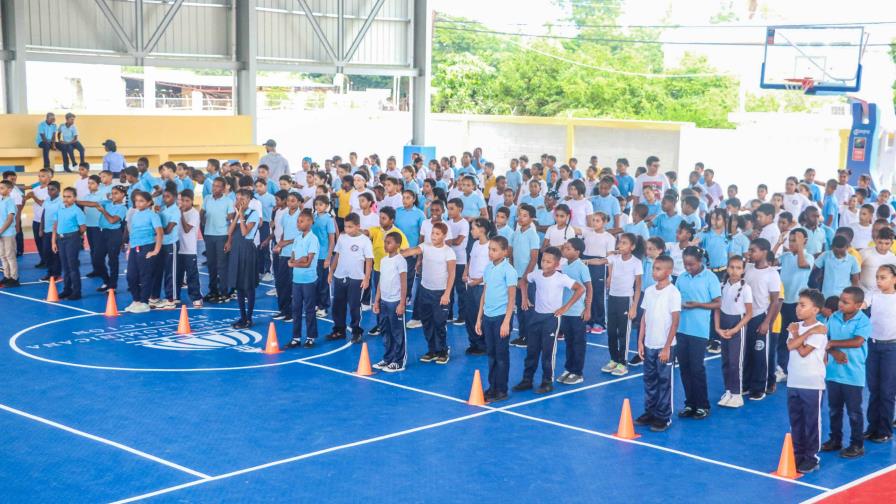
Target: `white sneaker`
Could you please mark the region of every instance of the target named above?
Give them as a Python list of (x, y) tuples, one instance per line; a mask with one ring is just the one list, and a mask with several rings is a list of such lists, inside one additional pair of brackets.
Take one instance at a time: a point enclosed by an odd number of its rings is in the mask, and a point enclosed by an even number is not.
[(615, 361), (611, 360), (601, 368), (601, 371), (606, 373), (610, 373), (616, 368), (617, 364)]
[(779, 383), (786, 381), (787, 377), (787, 375), (784, 371), (780, 366), (776, 366), (775, 375), (776, 382)]
[(744, 403), (742, 395), (738, 394), (732, 394), (729, 400), (725, 405), (726, 407), (733, 408), (738, 408), (743, 407)]
[(388, 364), (386, 361), (382, 360), (372, 366), (372, 368), (376, 369), (381, 370), (387, 366)]
[(274, 279), (273, 275), (269, 272), (267, 273), (266, 273), (261, 277), (261, 281), (264, 282), (270, 282), (274, 280)]
[(407, 323), (406, 327), (411, 329), (418, 328), (422, 327), (422, 323), (421, 321), (412, 319)]
[(382, 368), (383, 371), (387, 373), (393, 373), (403, 371), (405, 368), (399, 364), (394, 362), (393, 362)]
[(150, 311), (150, 307), (148, 304), (144, 303), (136, 303), (137, 307), (136, 305), (131, 311), (131, 313), (145, 313)]
[(159, 308), (164, 302), (163, 300), (159, 299), (150, 299), (147, 305), (151, 308)]
[(729, 402), (733, 396), (732, 396), (731, 392), (726, 390), (726, 391), (720, 399), (717, 404), (720, 406), (727, 407)]
[(172, 301), (168, 300), (161, 300), (158, 304), (157, 309), (166, 310), (172, 310), (176, 308), (176, 304)]
[(371, 310), (371, 305), (366, 304), (362, 304), (361, 307), (361, 311), (367, 311)]
[(567, 379), (571, 376), (571, 373), (567, 371), (564, 371), (556, 381), (560, 383), (566, 384), (567, 383)]
[(584, 379), (582, 375), (572, 374), (570, 374), (565, 383), (568, 385), (573, 385), (583, 383)]
[(617, 364), (615, 368), (611, 373), (614, 376), (623, 376), (625, 375), (629, 372), (626, 366), (620, 363), (621, 364)]
[(320, 318), (321, 317), (326, 317), (327, 315), (327, 310), (325, 309), (319, 309), (317, 310), (316, 311), (316, 316)]
[(276, 297), (277, 295), (276, 287), (271, 289), (269, 289), (266, 293), (267, 296)]
[(133, 310), (139, 303), (135, 301), (132, 302), (132, 303), (127, 306), (124, 310), (124, 311), (129, 312), (133, 312)]
[(200, 299), (192, 302), (192, 306), (195, 308), (202, 308), (203, 304), (203, 301)]

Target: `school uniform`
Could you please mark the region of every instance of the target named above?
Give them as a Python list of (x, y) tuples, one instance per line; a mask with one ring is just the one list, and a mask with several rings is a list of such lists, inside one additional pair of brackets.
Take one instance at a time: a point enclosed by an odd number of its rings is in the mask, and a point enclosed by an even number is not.
[[(478, 312), (483, 290), (483, 283), (475, 285), (465, 285), (465, 313), (460, 315), (464, 320), (471, 350), (482, 353), (486, 352), (485, 336), (476, 333), (475, 329)], [(482, 244), (475, 239), (469, 258), (467, 271), (468, 281), (483, 280), (484, 270), (489, 262), (488, 253), (488, 242)]]
[(527, 280), (535, 284), (536, 292), (534, 307), (530, 307), (529, 322), (521, 330), (527, 332), (527, 352), (524, 363), (523, 382), (532, 382), (540, 360), (542, 372), (542, 384), (552, 383), (554, 379), (553, 373), (556, 354), (556, 338), (560, 328), (560, 320), (553, 313), (563, 306), (563, 289), (571, 289), (577, 283), (568, 276), (558, 271), (549, 276), (545, 276), (542, 270), (536, 269), (527, 275)]
[(649, 229), (648, 229), (646, 221), (643, 220), (637, 223), (630, 223), (623, 225), (623, 232), (633, 234), (642, 237), (645, 241), (650, 238)]
[(246, 225), (254, 224), (247, 234), (243, 234), (241, 224), (236, 224), (231, 239), (231, 249), (227, 264), (228, 272), (226, 285), (229, 291), (236, 290), (238, 303), (240, 311), (240, 321), (251, 321), (254, 311), (256, 289), (259, 282), (259, 277), (257, 267), (257, 250), (254, 241), (258, 233), (258, 227), (261, 217), (260, 213), (248, 207), (243, 211)]
[(420, 245), (423, 252), (422, 257), (421, 283), (417, 300), (415, 304), (415, 313), (423, 324), (423, 328), (428, 348), (428, 354), (448, 354), (446, 324), (449, 317), (448, 305), (440, 305), (440, 300), (446, 289), (451, 288), (447, 284), (447, 261), (457, 261), (456, 256), (452, 248), (446, 245), (439, 247), (425, 243)]
[(2, 261), (3, 273), (4, 279), (17, 280), (18, 276), (17, 249), (16, 238), (17, 234), (16, 229), (16, 217), (18, 210), (14, 199), (10, 196), (0, 200), (0, 222), (4, 222), (10, 216), (12, 216), (9, 226), (0, 235), (0, 261)]
[[(740, 395), (743, 391), (743, 364), (747, 325), (744, 325), (740, 330), (729, 338), (721, 338), (722, 373), (725, 390), (734, 395)], [(720, 327), (725, 330), (730, 329), (739, 324), (746, 312), (746, 304), (754, 304), (752, 289), (744, 279), (739, 282), (732, 284), (726, 281), (721, 288), (721, 303), (719, 317)]]
[(334, 278), (334, 291), (332, 311), (334, 323), (333, 333), (344, 336), (346, 332), (346, 307), (350, 315), (350, 325), (353, 336), (359, 338), (364, 333), (360, 325), (361, 286), (365, 273), (365, 261), (373, 258), (373, 253), (371, 241), (368, 237), (362, 234), (353, 237), (346, 234), (341, 234), (336, 242), (334, 249), (334, 254), (338, 254), (338, 261), (333, 274)]
[[(99, 276), (100, 271), (103, 267), (102, 264), (103, 259), (97, 251), (100, 247), (99, 242), (101, 240), (99, 224), (100, 212), (97, 208), (91, 207), (85, 207), (83, 210), (85, 214), (86, 236), (89, 248), (89, 254), (91, 262), (91, 268), (90, 272), (95, 275)], [(93, 192), (88, 192), (83, 197), (79, 196), (78, 198), (87, 201), (99, 203), (107, 199), (105, 194), (98, 190)]]
[(112, 224), (101, 212), (98, 221), (99, 236), (96, 252), (98, 269), (95, 270), (103, 281), (103, 285), (111, 289), (116, 289), (119, 275), (119, 257), (123, 240), (123, 225), (128, 210), (124, 203), (116, 204), (109, 200), (105, 200), (100, 203), (107, 214), (113, 217), (117, 216), (119, 220)]
[(653, 419), (666, 422), (670, 421), (673, 409), (673, 372), (676, 350), (676, 340), (674, 336), (671, 343), (668, 362), (660, 362), (659, 356), (665, 346), (672, 324), (673, 313), (682, 311), (682, 297), (676, 286), (671, 283), (662, 289), (657, 289), (656, 285), (652, 285), (646, 289), (640, 306), (644, 311), (645, 320), (644, 349), (644, 368), (645, 412)]
[(70, 206), (60, 206), (56, 216), (56, 242), (64, 280), (64, 286), (61, 295), (66, 296), (81, 297), (81, 282), (78, 257), (81, 247), (82, 236), (79, 227), (85, 225), (85, 217), (84, 212), (74, 204)]
[[(260, 242), (264, 242), (270, 235), (273, 210), (276, 204), (276, 200), (270, 190), (262, 195), (255, 194), (255, 199), (260, 202), (262, 210), (261, 215), (261, 221), (259, 222), (258, 237)], [(270, 250), (270, 245), (263, 247), (259, 246), (258, 263), (259, 274), (265, 274), (271, 272), (272, 264), (272, 260)]]
[[(591, 280), (593, 293), (591, 308), (591, 315), (589, 324), (594, 325), (606, 326), (606, 314), (605, 310), (606, 300), (605, 286), (607, 265), (588, 265)], [(610, 251), (615, 250), (616, 238), (608, 232), (597, 233), (592, 229), (583, 229), (583, 239), (585, 243), (585, 250), (581, 259), (606, 258)]]
[[(292, 307), (293, 329), (292, 333), (293, 341), (300, 341), (302, 319), (304, 314), (306, 329), (306, 341), (313, 342), (317, 336), (317, 322), (315, 313), (317, 290), (317, 265), (313, 262), (305, 267), (292, 267)], [(293, 244), (291, 255), (293, 259), (300, 259), (311, 254), (315, 255), (314, 262), (320, 251), (319, 241), (310, 230), (303, 235), (301, 231)]]
[(329, 259), (329, 236), (333, 234), (335, 239), (336, 228), (334, 220), (331, 214), (327, 213), (315, 213), (312, 228), (312, 232), (318, 240), (320, 253), (317, 259), (317, 302), (318, 308), (326, 310), (330, 307), (330, 287), (328, 281), (329, 269), (324, 267), (324, 263)]
[(656, 236), (662, 238), (667, 243), (675, 242), (678, 229), (683, 219), (680, 214), (673, 212), (673, 214), (661, 213), (654, 218), (652, 225), (651, 236)]
[(300, 234), (297, 223), (301, 211), (297, 209), (292, 215), (288, 209), (284, 209), (278, 213), (278, 220), (277, 227), (282, 234), (282, 242), (291, 242), (282, 246), (276, 263), (275, 286), (277, 296), (279, 313), (285, 315), (290, 314), (292, 310), (292, 271), (288, 263), (291, 257), (295, 240), (299, 238)]
[(549, 246), (559, 247), (563, 245), (568, 239), (576, 237), (576, 233), (574, 229), (570, 224), (561, 229), (555, 223), (554, 225), (549, 226), (545, 233), (544, 237)]
[(848, 253), (841, 258), (837, 258), (833, 251), (829, 250), (824, 252), (815, 259), (814, 263), (814, 267), (822, 269), (824, 273), (821, 290), (825, 298), (833, 296), (839, 296), (845, 288), (851, 286), (851, 276), (861, 272), (858, 262), (854, 256)]
[(634, 294), (634, 287), (635, 277), (643, 275), (642, 261), (633, 255), (626, 260), (620, 255), (613, 255), (608, 258), (609, 269), (612, 275), (607, 300), (607, 329), (609, 353), (612, 361), (618, 364), (626, 365), (631, 329), (631, 321), (628, 316)]
[[(395, 227), (399, 228), (408, 240), (409, 246), (415, 246), (420, 243), (421, 231), (421, 226), (425, 219), (425, 215), (422, 210), (416, 207), (406, 208), (400, 207), (396, 209), (396, 215), (394, 223)], [(413, 289), (416, 278), (416, 263), (418, 258), (415, 256), (405, 258), (407, 265), (407, 286), (406, 291), (408, 304), (413, 297)]]
[[(565, 371), (579, 376), (583, 375), (586, 350), (586, 333), (585, 322), (582, 317), (585, 307), (586, 292), (580, 297), (560, 319), (560, 333), (563, 334), (566, 347)], [(562, 266), (562, 273), (569, 277), (574, 281), (585, 287), (591, 282), (591, 276), (588, 268), (580, 258)], [(563, 292), (561, 307), (572, 298), (573, 292), (570, 288), (565, 288)]]
[[(709, 336), (712, 311), (704, 308), (683, 308), (677, 333), (677, 346), (676, 354), (679, 362), (681, 379), (685, 392), (685, 407), (708, 410), (710, 406), (708, 399), (704, 354)], [(702, 268), (695, 276), (686, 271), (678, 278), (675, 284), (681, 294), (682, 303), (692, 302), (709, 303), (722, 296), (718, 278), (706, 268)]]
[(384, 348), (383, 361), (387, 364), (397, 363), (402, 369), (406, 362), (406, 332), (404, 320), (404, 315), (398, 315), (396, 311), (401, 302), (401, 273), (407, 273), (407, 263), (401, 255), (382, 257), (380, 264), (380, 282), (378, 286), (380, 297), (379, 305)]
[(602, 212), (608, 215), (610, 219), (608, 226), (613, 227), (615, 216), (619, 215), (622, 213), (618, 199), (612, 195), (602, 196), (598, 194), (590, 198), (594, 212)]
[(462, 218), (457, 221), (449, 219), (445, 222), (454, 237), (465, 236), (460, 244), (451, 246), (457, 261), (455, 266), (456, 270), (453, 287), (451, 293), (451, 298), (448, 308), (449, 315), (454, 313), (455, 302), (457, 306), (457, 318), (462, 320), (467, 311), (465, 294), (466, 286), (462, 278), (464, 269), (467, 263), (467, 258), (474, 240), (470, 240), (470, 224), (466, 219)]
[[(825, 334), (813, 334), (806, 339), (805, 344), (813, 347), (812, 351), (803, 358), (796, 349), (790, 350), (789, 369), (787, 380), (787, 401), (795, 461), (798, 469), (817, 465), (819, 461), (817, 454), (820, 448), (821, 424), (820, 414), (822, 399), (825, 388), (825, 367), (824, 360), (827, 341)], [(809, 325), (800, 322), (798, 331), (800, 335), (822, 324), (817, 321)], [(892, 423), (892, 416), (886, 422)]]
[(156, 229), (162, 229), (161, 220), (158, 214), (147, 208), (140, 211), (136, 211), (131, 215), (129, 223), (129, 242), (130, 249), (128, 257), (127, 278), (129, 289), (135, 302), (147, 303), (151, 294), (154, 265), (152, 258), (147, 259), (146, 255), (154, 249)]
[(508, 302), (508, 288), (517, 286), (517, 274), (513, 267), (508, 260), (504, 259), (497, 265), (490, 261), (486, 266), (483, 274), (484, 292), (483, 315), (481, 325), (489, 365), (488, 380), (489, 385), (488, 389), (493, 395), (506, 394), (508, 390), (509, 364), (509, 336), (502, 338), (500, 334), (500, 328), (504, 321)]
[[(181, 215), (180, 208), (175, 204), (166, 207), (163, 203), (159, 215), (163, 230), (162, 246), (159, 253), (155, 259), (156, 265), (153, 276), (153, 289), (150, 297), (156, 299), (161, 298), (162, 289), (164, 286), (165, 298), (169, 301), (173, 301), (175, 292), (174, 277), (176, 266), (176, 245), (178, 241)], [(171, 223), (175, 224), (170, 232), (164, 232)]]
[(222, 290), (226, 284), (226, 256), (224, 250), (224, 245), (227, 240), (229, 215), (234, 212), (233, 201), (224, 194), (219, 198), (210, 195), (203, 199), (204, 221), (203, 238), (205, 242), (209, 279), (209, 296), (225, 294)]
[(185, 224), (191, 226), (191, 230), (187, 233), (182, 226), (178, 226), (178, 235), (176, 273), (177, 298), (180, 299), (181, 286), (186, 283), (189, 299), (194, 302), (202, 299), (200, 287), (197, 259), (197, 245), (200, 220), (198, 211), (192, 208), (181, 215)]
[[(40, 234), (43, 225), (42, 224), (44, 212), (44, 205), (33, 202), (32, 234), (37, 250), (39, 257), (40, 264), (46, 265), (47, 257), (46, 249), (44, 247), (44, 241)], [(46, 203), (49, 198), (47, 187), (38, 185), (31, 190), (35, 197)], [(43, 227), (45, 232), (47, 228)]]
[(769, 382), (769, 360), (770, 331), (763, 333), (758, 332), (770, 307), (769, 293), (780, 291), (781, 279), (777, 271), (770, 266), (762, 269), (755, 268), (752, 264), (748, 264), (744, 276), (746, 283), (751, 287), (753, 298), (753, 315), (746, 328), (746, 336), (744, 366), (744, 381), (752, 396), (764, 394), (769, 385), (775, 381)]
[(42, 239), (45, 256), (45, 262), (47, 266), (47, 275), (52, 278), (57, 278), (62, 276), (62, 266), (59, 253), (52, 250), (52, 238), (53, 228), (57, 220), (57, 213), (62, 204), (62, 199), (60, 195), (53, 199), (45, 198), (43, 206), (43, 215), (42, 224), (44, 233)]
[[(518, 279), (522, 279), (525, 272), (529, 265), (531, 258), (531, 250), (540, 250), (540, 242), (534, 224), (530, 224), (530, 226), (525, 230), (518, 228), (514, 231), (510, 245), (512, 249), (512, 262), (513, 266), (516, 271)], [(526, 345), (527, 332), (522, 329), (528, 326), (529, 311), (521, 309), (522, 295), (516, 295), (516, 303), (517, 325), (519, 331), (519, 338), (512, 343), (517, 344)], [(535, 287), (531, 283), (528, 287), (527, 297), (530, 304), (534, 303), (535, 295)]]
[(808, 251), (804, 249), (804, 258), (809, 268), (800, 268), (797, 256), (789, 251), (782, 254), (779, 260), (780, 270), (780, 275), (783, 285), (783, 298), (780, 312), (781, 316), (781, 332), (775, 336), (775, 342), (769, 347), (769, 384), (775, 383), (775, 365), (779, 366), (786, 374), (789, 357), (789, 352), (786, 347), (787, 333), (787, 327), (792, 323), (798, 321), (796, 314), (796, 306), (799, 300), (799, 293), (808, 286), (814, 260), (813, 256)]
[(736, 255), (743, 257), (747, 252), (749, 247), (750, 241), (749, 237), (744, 232), (738, 232), (730, 237), (730, 241), (728, 245), (728, 257)]
[(847, 362), (839, 365), (833, 357), (828, 356), (825, 383), (828, 394), (830, 434), (829, 439), (836, 445), (841, 445), (842, 439), (843, 411), (845, 407), (850, 427), (849, 445), (863, 447), (864, 417), (862, 409), (863, 393), (866, 377), (866, 361), (868, 354), (868, 341), (872, 335), (871, 320), (861, 311), (856, 312), (849, 320), (845, 320), (843, 313), (838, 311), (833, 313), (826, 323), (829, 341), (846, 340), (859, 336), (865, 340), (860, 347), (836, 349), (846, 354)]
[(892, 425), (894, 414), (894, 401), (896, 401), (896, 326), (893, 322), (896, 317), (896, 294), (885, 294), (876, 291), (864, 300), (871, 310), (872, 336), (868, 343), (868, 356), (866, 362), (866, 374), (869, 397), (867, 410), (868, 432), (878, 436), (892, 436)]

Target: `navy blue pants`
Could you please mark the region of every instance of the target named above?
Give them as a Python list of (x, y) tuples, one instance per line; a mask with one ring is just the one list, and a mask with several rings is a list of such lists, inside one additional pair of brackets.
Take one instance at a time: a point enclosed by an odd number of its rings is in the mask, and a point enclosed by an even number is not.
[(81, 282), (79, 266), (79, 259), (78, 255), (81, 248), (81, 235), (76, 232), (65, 236), (57, 235), (58, 256), (61, 263), (64, 280), (64, 286), (61, 295), (81, 295)]
[(308, 283), (292, 283), (292, 303), (293, 325), (292, 338), (301, 340), (301, 329), (303, 314), (305, 318), (306, 332), (307, 340), (314, 340), (317, 336), (317, 326), (315, 310), (316, 308), (316, 282), (310, 282)]
[(643, 364), (644, 368), (643, 375), (645, 395), (645, 412), (651, 415), (655, 419), (667, 421), (671, 419), (673, 406), (672, 399), (674, 359), (677, 348), (673, 345), (670, 349), (670, 358), (665, 364), (660, 361), (659, 356), (662, 349), (645, 348)]
[(428, 347), (428, 352), (433, 353), (448, 352), (446, 325), (449, 317), (448, 305), (441, 305), (440, 300), (445, 291), (441, 290), (431, 290), (421, 286), (417, 300), (418, 306), (415, 306), (415, 312), (423, 326), (424, 334)]
[[(787, 327), (794, 322), (799, 322), (796, 313), (796, 303), (786, 303), (781, 305), (780, 315), (781, 317), (781, 330), (778, 335), (775, 347), (776, 359), (777, 363), (786, 373), (789, 359), (789, 351), (787, 348), (787, 340), (788, 336)], [(769, 374), (769, 384), (774, 374), (774, 366), (770, 365)], [(775, 362), (770, 359), (770, 363)]]
[(350, 315), (350, 326), (353, 335), (362, 335), (363, 331), (360, 325), (361, 315), (360, 311), (361, 297), (361, 287), (362, 280), (357, 280), (347, 277), (342, 279), (334, 277), (334, 293), (332, 310), (332, 314), (334, 322), (333, 332), (337, 334), (346, 335), (346, 317), (347, 311)]
[(501, 338), (500, 333), (500, 328), (504, 320), (504, 315), (492, 317), (483, 315), (481, 327), (484, 337), (489, 368), (488, 375), (489, 390), (495, 393), (507, 393), (508, 389), (509, 369), (509, 337)]
[(486, 350), (485, 340), (484, 336), (477, 334), (475, 330), (476, 322), (478, 316), (479, 306), (483, 291), (483, 285), (479, 284), (471, 287), (467, 287), (465, 293), (466, 299), (464, 303), (466, 313), (459, 315), (464, 318), (470, 346), (472, 348), (484, 351)]
[[(259, 245), (259, 253), (257, 254), (258, 260), (258, 271), (260, 275), (270, 272), (272, 265), (270, 244), (263, 247)], [(270, 222), (262, 222), (259, 227), (258, 232), (260, 241), (263, 242), (267, 239), (270, 234)]]
[(704, 361), (707, 339), (681, 333), (677, 333), (676, 338), (677, 342), (676, 355), (678, 360), (681, 379), (685, 394), (685, 406), (697, 409), (709, 409), (706, 373)]
[(292, 290), (291, 269), (288, 264), (289, 256), (276, 256), (275, 288), (277, 293), (278, 309), (281, 314), (288, 314), (292, 309)]
[(868, 431), (873, 434), (892, 436), (892, 425), (894, 414), (894, 399), (896, 399), (896, 343), (884, 343), (878, 342), (872, 338), (868, 345), (868, 354), (866, 362), (866, 374), (869, 393), (869, 400), (867, 409)]
[(544, 314), (536, 312), (532, 308), (528, 317), (527, 325), (522, 329), (527, 335), (527, 352), (524, 362), (523, 381), (533, 381), (540, 360), (542, 371), (542, 383), (552, 383), (554, 378), (553, 373), (556, 351), (556, 338), (559, 331), (560, 320), (551, 313)]
[[(32, 235), (38, 254), (40, 263), (45, 263), (46, 258), (43, 239), (40, 234), (41, 226), (41, 222), (32, 221)], [(20, 250), (24, 250), (24, 246), (23, 248)]]
[(830, 439), (838, 444), (842, 443), (843, 412), (845, 407), (850, 427), (850, 445), (862, 447), (864, 443), (863, 435), (864, 429), (864, 417), (862, 409), (863, 387), (826, 380), (826, 387), (828, 394), (828, 398), (830, 421)]
[(528, 327), (528, 320), (533, 312), (534, 314), (534, 305), (536, 288), (534, 282), (528, 282), (527, 289), (527, 296), (530, 307), (530, 310), (522, 310), (522, 297), (518, 282), (517, 296), (516, 294), (515, 299), (517, 322), (517, 327), (519, 336), (526, 340), (528, 333), (524, 328)]
[(99, 253), (101, 237), (101, 230), (97, 227), (86, 227), (86, 235), (89, 247), (89, 251), (91, 262), (91, 273), (100, 273), (102, 268), (101, 263), (103, 260)]
[(324, 260), (317, 260), (317, 274), (318, 278), (317, 283), (317, 305), (319, 308), (328, 309), (330, 306), (330, 286), (328, 280), (329, 268), (324, 268)]
[(152, 285), (153, 267), (153, 259), (146, 259), (147, 253), (153, 250), (153, 245), (132, 247), (129, 253), (127, 271), (127, 280), (130, 292), (134, 301), (143, 303), (147, 303), (150, 297)]
[(608, 296), (607, 309), (607, 326), (608, 344), (611, 360), (618, 363), (626, 364), (629, 346), (629, 341), (632, 325), (628, 317), (629, 310), (631, 305), (631, 297)]
[(466, 285), (463, 280), (463, 272), (466, 266), (462, 264), (456, 264), (454, 283), (451, 293), (450, 302), (448, 306), (449, 315), (454, 315), (454, 306), (457, 305), (457, 318), (464, 318), (466, 311)]
[(49, 155), (51, 150), (51, 147), (54, 146), (55, 142), (49, 141), (42, 141), (38, 143), (38, 147), (42, 149), (44, 168), (51, 168), (51, 163)]
[(85, 158), (85, 147), (78, 141), (69, 144), (57, 143), (57, 148), (60, 152), (62, 154), (63, 164), (65, 171), (69, 171), (69, 166), (74, 167), (78, 165), (75, 161), (75, 157), (74, 152), (77, 151), (80, 157), (80, 162), (84, 162)]
[[(720, 337), (721, 345), (722, 371), (725, 390), (735, 394), (740, 395), (743, 391), (743, 365), (746, 325), (729, 339)], [(734, 327), (741, 321), (742, 315), (732, 315), (720, 312), (720, 325), (722, 329), (729, 329)]]
[(769, 333), (757, 333), (758, 328), (764, 322), (765, 313), (754, 316), (746, 326), (746, 336), (743, 373), (744, 385), (752, 393), (765, 393), (768, 384), (769, 358)]
[[(589, 324), (594, 325), (600, 325), (606, 327), (605, 293), (606, 273), (606, 265), (588, 265), (592, 285), (593, 293), (591, 308), (591, 316)], [(582, 259), (587, 259), (596, 258), (596, 256), (584, 256), (583, 254)]]
[(561, 317), (560, 324), (560, 331), (564, 336), (566, 351), (565, 370), (573, 374), (582, 375), (585, 361), (586, 345), (585, 323), (581, 316), (566, 315)]
[(174, 290), (173, 279), (176, 255), (174, 252), (174, 244), (162, 245), (159, 254), (152, 259), (155, 261), (155, 267), (153, 273), (153, 286), (151, 294), (151, 298), (160, 298), (163, 286), (166, 294), (165, 298), (168, 300), (174, 300)]
[(796, 466), (811, 462), (816, 463), (820, 461), (817, 455), (820, 448), (821, 425), (820, 414), (823, 390), (819, 390), (795, 388), (787, 388), (787, 401)]
[(47, 266), (47, 274), (51, 277), (57, 278), (62, 276), (62, 268), (60, 260), (60, 254), (52, 251), (52, 228), (50, 231), (44, 233), (42, 240), (45, 253), (45, 262)]
[(414, 284), (416, 279), (416, 270), (417, 256), (406, 257), (407, 269), (407, 273), (406, 277), (407, 281), (406, 287), (407, 299), (407, 305), (411, 305)]
[(403, 367), (406, 362), (406, 334), (403, 315), (397, 315), (396, 310), (401, 301), (392, 302), (380, 300), (380, 312), (384, 351), (383, 361), (387, 363), (396, 363)]
[(119, 274), (119, 259), (123, 238), (123, 231), (120, 227), (117, 229), (106, 229), (100, 230), (100, 237), (97, 243), (97, 248), (96, 252), (97, 260), (97, 265), (95, 271), (100, 274), (104, 284), (110, 288), (117, 289), (117, 285)]
[(186, 281), (189, 299), (192, 301), (196, 301), (202, 298), (200, 286), (198, 267), (196, 254), (179, 254), (177, 256), (177, 266), (176, 283), (178, 287), (177, 298), (180, 298), (181, 285)]
[(214, 294), (225, 294), (221, 289), (226, 289), (226, 255), (224, 251), (224, 245), (227, 239), (226, 235), (222, 236), (206, 235), (204, 237), (209, 277), (209, 293)]

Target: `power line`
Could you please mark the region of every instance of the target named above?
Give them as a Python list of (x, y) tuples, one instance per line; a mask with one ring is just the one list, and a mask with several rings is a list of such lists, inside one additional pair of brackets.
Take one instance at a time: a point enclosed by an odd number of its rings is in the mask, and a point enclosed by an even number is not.
[[(708, 24), (579, 24), (574, 22), (558, 23), (544, 23), (550, 26), (562, 26), (586, 28), (662, 28), (666, 29), (739, 28), (766, 28), (771, 26), (780, 27), (845, 27), (869, 25), (896, 25), (896, 20), (891, 21), (875, 21), (844, 23), (816, 23), (794, 24), (734, 24), (730, 23)], [(439, 18), (435, 22), (440, 23), (467, 24), (481, 24), (476, 21)], [(543, 26), (530, 23), (504, 23), (509, 26)]]
[[(709, 41), (668, 41), (633, 39), (607, 38), (582, 37), (545, 34), (535, 34), (470, 28), (464, 27), (453, 27), (436, 25), (434, 28), (442, 30), (470, 32), (506, 36), (515, 36), (531, 38), (597, 42), (605, 43), (663, 45), (713, 46), (731, 46), (754, 47), (764, 47), (766, 43), (752, 42), (731, 42)], [(890, 47), (891, 43), (870, 43), (866, 44), (834, 43), (830, 44), (822, 43), (816, 45), (823, 46), (850, 47)]]

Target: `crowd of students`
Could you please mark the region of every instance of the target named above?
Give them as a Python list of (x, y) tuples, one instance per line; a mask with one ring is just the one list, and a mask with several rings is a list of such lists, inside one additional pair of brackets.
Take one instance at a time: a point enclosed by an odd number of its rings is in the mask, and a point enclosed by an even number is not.
[[(459, 158), (421, 159), (401, 168), (394, 158), (335, 156), (319, 164), (306, 157), (295, 174), (270, 140), (261, 165), (208, 159), (205, 171), (166, 161), (154, 175), (143, 157), (117, 175), (105, 170), (94, 176), (82, 161), (76, 186), (62, 189), (49, 169), (40, 170), (39, 183), (24, 194), (15, 185), (15, 173), (4, 173), (0, 251), (7, 287), (17, 286), (16, 238), (23, 202), (34, 202), (34, 235), (46, 280), (64, 276), (61, 299), (80, 299), (82, 288), (78, 257), (86, 235), (92, 276), (102, 280), (97, 292), (118, 288), (119, 251), (126, 253), (130, 313), (173, 308), (186, 297), (194, 307), (237, 300), (241, 314), (234, 328), (251, 327), (259, 281), (274, 281), (278, 312), (273, 318), (292, 324), (292, 339), (284, 348), (314, 347), (318, 334), (316, 318), (331, 312), (335, 324), (325, 339), (362, 341), (361, 312), (372, 308), (376, 321), (366, 334), (383, 337), (384, 356), (373, 366), (386, 372), (402, 372), (407, 364), (407, 328), (422, 328), (428, 348), (420, 363), (449, 363), (448, 325), (464, 326), (469, 339), (468, 356), (488, 355), (487, 403), (505, 400), (510, 392), (550, 393), (555, 383), (571, 385), (584, 381), (588, 334), (606, 334), (610, 358), (599, 370), (618, 377), (643, 364), (644, 412), (634, 422), (660, 432), (671, 425), (673, 364), (678, 363), (686, 397), (677, 417), (702, 421), (710, 415), (705, 353), (721, 353), (724, 394), (716, 403), (721, 407), (743, 408), (745, 398), (759, 402), (785, 381), (798, 470), (806, 473), (818, 468), (818, 451), (837, 451), (847, 459), (864, 454), (864, 439), (882, 443), (891, 440), (896, 392), (896, 325), (886, 322), (896, 316), (896, 260), (892, 220), (895, 205), (887, 188), (876, 191), (866, 176), (853, 187), (845, 170), (827, 182), (816, 182), (814, 170), (787, 179), (783, 192), (773, 193), (762, 183), (753, 195), (743, 195), (734, 184), (724, 189), (699, 162), (680, 185), (674, 172), (663, 173), (656, 155), (633, 171), (625, 158), (603, 168), (594, 156), (581, 168), (575, 158), (560, 166), (550, 154), (533, 163), (522, 155), (500, 176), (478, 149)], [(527, 349), (521, 380), (509, 389), (510, 345)], [(829, 392), (830, 438), (822, 445), (819, 418), (824, 389)], [(565, 340), (566, 357), (561, 374), (555, 379), (557, 340)], [(198, 263), (207, 263), (209, 279), (205, 296), (200, 291)], [(843, 409), (850, 423), (850, 440), (843, 442)], [(867, 426), (863, 417), (863, 387), (868, 388)], [(196, 246), (201, 230), (204, 252)]]

